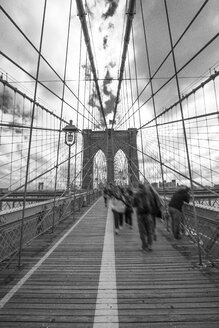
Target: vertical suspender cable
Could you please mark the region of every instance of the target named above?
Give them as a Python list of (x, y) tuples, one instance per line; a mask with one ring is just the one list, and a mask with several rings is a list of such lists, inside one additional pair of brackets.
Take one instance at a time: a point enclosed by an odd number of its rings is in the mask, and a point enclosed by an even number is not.
[(175, 53), (173, 47), (173, 43), (171, 30), (168, 11), (167, 4), (166, 0), (164, 0), (167, 22), (169, 35), (171, 48), (173, 62), (175, 74), (177, 89), (177, 90), (179, 101), (180, 110), (181, 114), (182, 122), (184, 137), (185, 144), (187, 157), (187, 160), (189, 175), (191, 189), (193, 206), (193, 210), (196, 226), (197, 241), (198, 251), (199, 261), (199, 265), (202, 265), (202, 259), (200, 245), (200, 241), (197, 216), (195, 205), (194, 192), (193, 184), (191, 167), (190, 162), (189, 152), (187, 138), (183, 111), (181, 97), (179, 83), (177, 69), (176, 64)]
[[(84, 93), (84, 100), (83, 113), (82, 128), (82, 132), (84, 129), (84, 124), (85, 108), (86, 96), (87, 86), (86, 88), (87, 84), (87, 68), (88, 70), (87, 65), (87, 52), (86, 55), (85, 72), (84, 76), (85, 74), (85, 78)], [(82, 189), (82, 176), (83, 168), (81, 169), (80, 180), (80, 185)], [(83, 152), (81, 152), (81, 167), (83, 164)]]
[[(130, 60), (129, 51), (128, 54), (128, 64), (129, 74), (129, 78), (131, 94), (131, 103), (133, 103), (133, 95), (132, 84), (131, 71), (130, 64)], [(134, 108), (132, 105), (133, 109), (133, 123), (135, 129), (136, 126), (135, 121)]]
[[(10, 176), (10, 184), (9, 186), (11, 192), (12, 190), (12, 183), (13, 167), (13, 153), (14, 137), (14, 129), (12, 126), (12, 135), (11, 142), (12, 140), (11, 145), (11, 155)], [(15, 121), (14, 117), (15, 117), (16, 102), (17, 96), (17, 92), (15, 88), (14, 92), (13, 107), (13, 124)], [(14, 204), (13, 202), (13, 206), (14, 208)]]
[[(127, 83), (128, 85), (127, 76), (126, 70), (124, 70), (125, 78), (125, 82), (126, 96), (125, 95), (127, 103), (127, 109), (129, 106), (129, 97), (128, 88)], [(130, 120), (128, 121), (129, 123), (129, 129), (131, 127), (130, 124)], [(126, 113), (127, 115), (127, 112)]]
[[(181, 35), (174, 45), (173, 47), (174, 49), (183, 37), (187, 31), (191, 26), (195, 20), (199, 15), (202, 11), (205, 6), (209, 1), (210, 0), (206, 0), (202, 5), (201, 7), (191, 21)], [(170, 50), (162, 62), (156, 70), (153, 75), (152, 77), (153, 79), (163, 65), (169, 56), (171, 52)], [(147, 84), (145, 86), (141, 91), (139, 95), (140, 96), (142, 95), (145, 89), (146, 89), (150, 82), (150, 79)], [(134, 105), (137, 100), (137, 98), (132, 105), (133, 107)], [(120, 124), (121, 120), (120, 120), (118, 124), (117, 122), (117, 127)], [(217, 35), (213, 38), (215, 39), (218, 35)], [(129, 111), (131, 109), (130, 107)]]
[(20, 269), (21, 263), (21, 256), (23, 240), (24, 219), (26, 200), (27, 188), (29, 171), (30, 161), (30, 156), (32, 140), (33, 125), (35, 113), (35, 106), (37, 94), (38, 82), (39, 75), (40, 63), (42, 47), (44, 28), (47, 0), (45, 0), (44, 3), (43, 17), (41, 30), (40, 43), (38, 59), (37, 65), (37, 69), (35, 83), (34, 98), (32, 112), (31, 118), (31, 122), (29, 138), (29, 142), (27, 159), (26, 172), (25, 178), (24, 195), (22, 213), (21, 227), (20, 236), (19, 252), (18, 259), (18, 266)]
[(165, 189), (164, 176), (162, 160), (161, 149), (160, 143), (159, 132), (157, 122), (156, 113), (156, 109), (154, 95), (153, 85), (152, 78), (150, 61), (149, 54), (147, 38), (146, 29), (145, 24), (143, 11), (142, 0), (140, 0), (142, 19), (142, 20), (144, 35), (146, 51), (148, 67), (150, 83), (151, 92), (152, 96), (152, 100), (154, 113), (156, 129), (157, 140), (158, 144), (159, 157), (160, 165), (162, 179), (162, 183), (164, 194), (164, 198), (165, 196)]
[[(122, 91), (123, 95), (122, 99), (123, 111), (123, 117), (127, 116), (126, 115), (125, 106), (126, 108), (125, 101), (126, 97), (125, 97), (124, 82), (122, 85)], [(128, 125), (127, 120), (123, 123), (125, 128), (125, 124), (126, 126), (126, 131), (128, 129)]]
[[(80, 88), (81, 70), (81, 61), (82, 43), (82, 29), (81, 27), (80, 34), (80, 46), (79, 57), (79, 61), (78, 66), (79, 64), (78, 81), (78, 93), (77, 95), (79, 100), (80, 94)], [(77, 169), (77, 152), (78, 144), (78, 140), (76, 137), (75, 149), (74, 166), (74, 176), (72, 181), (71, 184), (71, 186), (73, 182), (75, 186), (76, 185)], [(73, 203), (73, 217), (74, 219), (75, 211), (76, 191), (76, 190), (77, 189), (73, 188), (74, 192)], [(77, 101), (77, 109), (76, 122), (76, 126), (78, 126), (78, 119), (79, 105), (79, 101)]]
[(196, 92), (195, 90), (193, 94), (194, 96), (194, 106), (195, 110), (196, 122), (196, 131), (198, 146), (198, 156), (199, 170), (201, 179), (201, 183), (203, 186), (201, 171), (202, 171), (201, 168), (201, 156), (200, 147), (199, 132), (197, 114), (196, 96)]
[(91, 81), (90, 72), (90, 68), (88, 69), (89, 71), (89, 78), (90, 76), (89, 82), (88, 95), (89, 103), (88, 101), (89, 110), (87, 120), (88, 118), (87, 129), (91, 128), (90, 127), (90, 102), (91, 88)]
[(206, 99), (204, 87), (204, 84), (202, 84), (203, 101), (204, 105), (205, 115), (206, 128), (207, 132), (207, 136), (206, 140), (208, 143), (209, 162), (210, 169), (211, 183), (211, 187), (213, 187), (213, 179), (212, 170), (211, 155), (211, 151), (209, 137), (208, 120), (207, 114)]
[[(215, 99), (216, 109), (218, 113), (217, 117), (218, 119), (218, 123), (219, 121), (219, 109), (217, 97), (216, 87), (215, 82), (215, 76), (216, 78), (215, 74), (213, 80), (213, 84)], [(216, 74), (216, 71), (215, 72)]]
[(54, 197), (53, 214), (52, 231), (54, 230), (55, 220), (55, 204), (56, 196), (57, 184), (58, 168), (59, 156), (60, 150), (61, 132), (61, 128), (63, 113), (64, 102), (63, 102), (65, 94), (65, 85), (67, 68), (68, 54), (69, 42), (70, 30), (71, 20), (72, 0), (70, 0), (69, 14), (68, 23), (68, 27), (66, 45), (65, 56), (64, 71), (63, 82), (64, 80), (62, 91), (61, 114), (60, 112), (60, 116), (59, 133), (58, 139), (57, 154), (56, 162), (55, 181), (55, 193)]
[[(20, 144), (21, 145), (20, 152), (21, 157), (20, 162), (20, 184), (21, 186), (22, 176), (22, 172), (23, 156), (23, 149), (24, 133), (24, 128), (22, 127), (21, 141)], [(23, 97), (22, 112), (22, 126), (24, 126), (24, 119), (25, 103), (26, 98), (24, 95)]]
[[(134, 39), (133, 26), (132, 28), (132, 41), (134, 57), (135, 76), (136, 88), (137, 94), (138, 108), (140, 107), (139, 96), (139, 92), (137, 76), (137, 65), (136, 61), (135, 44)], [(140, 131), (141, 142), (142, 156), (143, 169), (144, 177), (145, 179), (145, 166), (143, 150), (143, 141), (142, 128)], [(139, 123), (141, 127), (141, 118), (140, 109), (139, 112)], [(134, 108), (132, 105), (133, 109), (133, 116), (134, 114)]]
[[(4, 122), (3, 121), (3, 117), (4, 109), (5, 99), (6, 87), (5, 83), (3, 83), (3, 87), (2, 100), (2, 105), (1, 118), (0, 123)], [(0, 146), (2, 143), (2, 132), (3, 128), (1, 124), (0, 131)], [(1, 79), (3, 79), (2, 75), (0, 78)]]

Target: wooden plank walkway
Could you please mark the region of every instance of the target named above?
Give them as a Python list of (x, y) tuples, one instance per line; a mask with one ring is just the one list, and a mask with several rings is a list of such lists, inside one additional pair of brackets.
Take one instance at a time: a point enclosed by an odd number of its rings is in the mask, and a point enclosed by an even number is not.
[[(52, 328), (89, 328), (139, 328), (143, 327), (160, 328), (172, 327), (189, 328), (197, 327), (214, 328), (219, 327), (219, 288), (216, 280), (212, 280), (205, 275), (184, 256), (174, 248), (161, 232), (163, 228), (159, 223), (158, 232), (158, 239), (154, 244), (153, 251), (146, 253), (141, 251), (136, 221), (132, 230), (127, 227), (120, 231), (119, 235), (113, 235), (112, 212), (106, 209), (101, 198), (59, 239), (54, 243), (41, 259), (37, 260), (32, 268), (23, 270), (10, 282), (1, 286), (0, 295), (0, 327), (5, 328), (11, 327), (33, 328), (37, 327)], [(219, 272), (215, 271), (216, 278)]]

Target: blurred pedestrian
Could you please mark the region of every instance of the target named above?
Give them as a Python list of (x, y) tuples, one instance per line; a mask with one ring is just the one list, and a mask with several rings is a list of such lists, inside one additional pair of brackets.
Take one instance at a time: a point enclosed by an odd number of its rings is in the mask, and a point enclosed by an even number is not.
[(120, 192), (119, 188), (114, 188), (113, 192), (112, 190), (111, 204), (111, 208), (114, 216), (114, 220), (115, 232), (117, 234), (119, 233), (119, 229), (122, 229), (123, 227), (123, 216), (125, 212), (125, 204), (122, 200), (121, 191)]
[(153, 224), (153, 239), (156, 240), (157, 240), (156, 229), (156, 219), (158, 218), (162, 218), (162, 214), (164, 207), (164, 203), (163, 201), (156, 190), (148, 183), (145, 187), (147, 192), (148, 198), (149, 199), (151, 212)]
[(125, 200), (126, 204), (125, 215), (125, 222), (129, 227), (131, 229), (133, 225), (132, 219), (133, 207), (133, 192), (131, 188), (129, 187), (127, 187), (124, 193)]
[(142, 243), (142, 250), (146, 251), (147, 250), (151, 251), (152, 249), (153, 237), (153, 221), (151, 213), (151, 206), (149, 198), (150, 198), (148, 191), (143, 184), (139, 183), (138, 189), (134, 197), (133, 203), (133, 207), (136, 207), (137, 219), (139, 231), (140, 238)]
[(180, 239), (181, 237), (181, 231), (184, 232), (185, 220), (184, 216), (183, 209), (184, 202), (189, 203), (190, 199), (190, 188), (188, 187), (183, 187), (176, 191), (173, 195), (169, 203), (169, 212), (171, 217), (172, 225), (172, 231), (175, 239)]
[(104, 187), (103, 190), (103, 195), (105, 207), (107, 207), (107, 202), (108, 192), (106, 187)]

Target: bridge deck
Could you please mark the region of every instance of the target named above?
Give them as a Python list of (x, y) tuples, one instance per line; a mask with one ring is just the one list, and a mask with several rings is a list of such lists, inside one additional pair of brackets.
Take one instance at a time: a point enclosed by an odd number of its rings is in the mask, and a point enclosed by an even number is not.
[(43, 327), (75, 328), (100, 327), (122, 328), (159, 327), (198, 327), (219, 327), (219, 288), (216, 282), (207, 277), (184, 256), (172, 246), (161, 231), (162, 225), (158, 226), (158, 239), (154, 244), (153, 252), (141, 253), (136, 221), (132, 230), (125, 227), (118, 235), (114, 236), (112, 224), (112, 212), (103, 207), (103, 200), (99, 199), (72, 227), (63, 234), (31, 269), (24, 269), (11, 281), (1, 287), (0, 295), (1, 299), (0, 308), (0, 327), (20, 327), (24, 328)]

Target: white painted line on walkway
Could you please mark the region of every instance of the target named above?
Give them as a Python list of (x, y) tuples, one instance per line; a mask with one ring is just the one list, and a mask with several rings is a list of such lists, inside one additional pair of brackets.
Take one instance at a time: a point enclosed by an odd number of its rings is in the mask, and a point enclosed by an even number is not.
[(41, 265), (62, 242), (73, 230), (87, 214), (96, 204), (99, 201), (97, 200), (82, 216), (57, 242), (30, 270), (11, 290), (0, 300), (0, 309), (4, 307), (5, 305), (13, 296), (31, 276)]
[(101, 266), (96, 305), (94, 321), (93, 328), (119, 328), (118, 315), (117, 293), (116, 278), (115, 261), (114, 238), (114, 225), (113, 214), (111, 210), (108, 210), (103, 249)]

